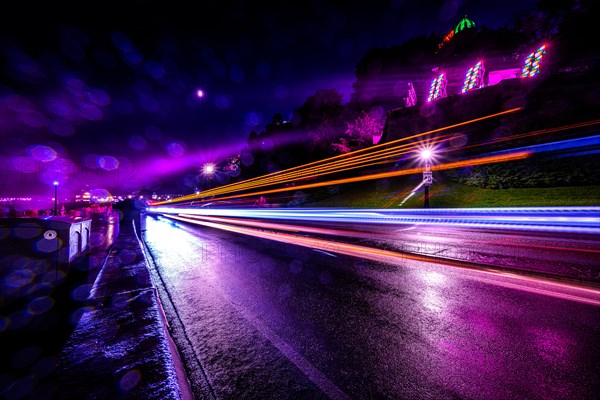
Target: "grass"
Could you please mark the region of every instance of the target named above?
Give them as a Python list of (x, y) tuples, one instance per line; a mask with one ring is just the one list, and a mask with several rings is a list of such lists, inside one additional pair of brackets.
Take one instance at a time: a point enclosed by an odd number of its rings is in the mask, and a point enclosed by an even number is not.
[[(435, 208), (495, 207), (562, 206), (600, 206), (600, 186), (586, 186), (539, 188), (484, 189), (453, 183), (439, 183), (432, 186), (430, 190), (430, 207)], [(370, 185), (355, 186), (346, 188), (340, 188), (340, 193), (318, 201), (305, 203), (304, 207), (337, 207), (360, 208), (423, 208), (423, 193), (422, 188), (417, 192), (401, 206), (399, 205), (415, 185), (409, 185), (407, 181), (402, 186), (389, 185), (389, 187), (402, 187), (406, 190), (377, 189)]]

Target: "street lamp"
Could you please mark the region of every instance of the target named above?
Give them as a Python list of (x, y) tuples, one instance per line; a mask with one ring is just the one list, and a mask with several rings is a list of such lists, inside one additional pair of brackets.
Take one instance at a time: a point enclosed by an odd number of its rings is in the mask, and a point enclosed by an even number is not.
[(431, 149), (423, 149), (420, 154), (421, 159), (424, 161), (425, 167), (423, 171), (424, 198), (424, 208), (429, 208), (429, 187), (432, 185), (433, 181), (431, 167), (431, 160), (433, 156), (433, 153)]
[(209, 184), (209, 188), (210, 190), (212, 178), (216, 171), (216, 165), (213, 163), (207, 163), (203, 165), (202, 169), (202, 173), (204, 176), (208, 178)]
[(54, 214), (56, 217), (58, 212), (57, 205), (58, 204), (57, 197), (57, 190), (59, 182), (55, 180), (53, 183), (54, 187)]

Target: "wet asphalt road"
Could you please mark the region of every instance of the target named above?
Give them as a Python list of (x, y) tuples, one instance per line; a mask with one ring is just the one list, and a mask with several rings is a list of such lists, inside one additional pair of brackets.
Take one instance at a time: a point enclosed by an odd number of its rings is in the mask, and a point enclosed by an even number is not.
[(329, 398), (374, 399), (596, 399), (600, 389), (600, 307), (496, 285), (472, 279), (463, 271), (437, 264), (409, 260), (393, 265), (171, 221), (161, 218), (147, 217), (145, 240), (155, 262), (154, 275), (175, 341), (180, 349), (197, 398), (248, 399), (306, 399)]

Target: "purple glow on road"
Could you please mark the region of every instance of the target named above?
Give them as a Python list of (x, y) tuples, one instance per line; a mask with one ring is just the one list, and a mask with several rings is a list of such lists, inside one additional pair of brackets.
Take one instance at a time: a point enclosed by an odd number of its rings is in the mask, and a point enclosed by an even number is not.
[[(406, 266), (406, 260), (413, 260), (442, 265), (452, 271), (460, 272), (461, 277), (517, 290), (593, 305), (600, 306), (600, 291), (596, 288), (583, 287), (578, 285), (552, 281), (544, 278), (522, 275), (502, 270), (492, 267), (473, 267), (473, 264), (404, 252), (389, 251), (371, 247), (324, 239), (280, 232), (265, 230), (261, 230), (233, 225), (198, 220), (176, 215), (165, 215), (169, 218), (176, 220), (270, 240), (318, 249), (327, 249), (328, 253), (342, 254), (397, 265)], [(432, 311), (441, 311), (441, 305), (436, 301), (434, 292), (424, 299)], [(435, 282), (445, 278), (437, 273), (423, 277), (428, 281)]]

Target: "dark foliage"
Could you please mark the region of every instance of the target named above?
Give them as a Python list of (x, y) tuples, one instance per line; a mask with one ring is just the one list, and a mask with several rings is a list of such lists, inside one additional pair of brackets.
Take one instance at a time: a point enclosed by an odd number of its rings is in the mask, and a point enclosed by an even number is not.
[(448, 172), (447, 175), (455, 182), (474, 187), (496, 189), (521, 188), (535, 188), (552, 187), (596, 185), (600, 184), (600, 178), (597, 173), (600, 168), (600, 161), (595, 156), (586, 156), (584, 157), (562, 158), (553, 158), (544, 160), (534, 159), (502, 164), (489, 165), (470, 167)]

